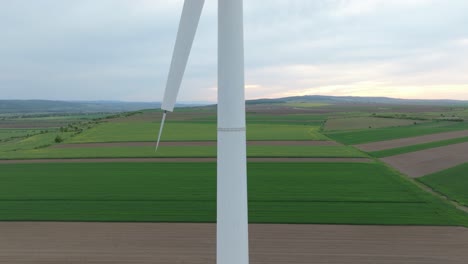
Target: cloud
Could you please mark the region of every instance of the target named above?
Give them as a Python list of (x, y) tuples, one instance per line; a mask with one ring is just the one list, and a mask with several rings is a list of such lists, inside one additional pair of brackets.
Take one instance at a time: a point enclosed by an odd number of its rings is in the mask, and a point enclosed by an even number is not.
[[(334, 93), (342, 95), (389, 95), (399, 97), (413, 97), (436, 96), (447, 98), (468, 98), (468, 93), (462, 89), (468, 82), (468, 27), (468, 18), (464, 12), (468, 7), (468, 2), (459, 0), (438, 1), (432, 0), (331, 0), (315, 1), (293, 0), (272, 0), (268, 1), (244, 1), (245, 16), (246, 94), (248, 98), (271, 97), (290, 94), (319, 93)], [(183, 2), (179, 0), (80, 0), (0, 1), (0, 97), (4, 99), (18, 98), (157, 101), (162, 97)], [(196, 101), (216, 100), (217, 27), (216, 0), (207, 0), (181, 90), (180, 101)]]
[(384, 10), (399, 8), (418, 8), (418, 7), (430, 5), (433, 0), (394, 0), (390, 1), (386, 0), (341, 0), (336, 2), (337, 4), (336, 8), (333, 10), (332, 15), (338, 17), (342, 17), (359, 16), (372, 13), (379, 11)]

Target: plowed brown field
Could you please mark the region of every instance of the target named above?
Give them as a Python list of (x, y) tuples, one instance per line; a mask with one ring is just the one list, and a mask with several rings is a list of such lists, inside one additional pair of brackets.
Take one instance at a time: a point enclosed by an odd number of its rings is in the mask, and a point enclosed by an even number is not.
[[(0, 263), (11, 264), (27, 264), (31, 263), (54, 264), (62, 263), (77, 264), (97, 263), (130, 264), (172, 264), (176, 263), (193, 264), (215, 264), (215, 224), (129, 223), (93, 223), (1, 222), (0, 227)], [(468, 229), (461, 227), (384, 226), (309, 225), (290, 225), (256, 224), (250, 226), (250, 258), (252, 264), (326, 264), (393, 264), (397, 263), (414, 264), (468, 264)]]
[(383, 161), (388, 164), (409, 176), (415, 178), (443, 170), (468, 162), (468, 141), (467, 143), (463, 143), (428, 149), (394, 156), (383, 158)]

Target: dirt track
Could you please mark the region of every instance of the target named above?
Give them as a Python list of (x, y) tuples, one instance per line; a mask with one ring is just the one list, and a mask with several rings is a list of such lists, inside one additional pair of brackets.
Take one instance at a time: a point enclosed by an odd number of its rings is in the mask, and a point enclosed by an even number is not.
[[(0, 160), (0, 164), (13, 164), (36, 163), (86, 163), (131, 162), (216, 162), (216, 158), (85, 158), (83, 159), (36, 159), (14, 160)], [(343, 162), (364, 163), (373, 162), (371, 159), (365, 158), (248, 158), (248, 162)]]
[[(112, 142), (110, 143), (88, 143), (66, 144), (57, 144), (51, 147), (54, 148), (83, 148), (106, 147), (141, 147), (150, 146), (154, 148), (155, 142)], [(246, 144), (254, 146), (335, 146), (340, 145), (336, 142), (332, 141), (248, 141)], [(169, 141), (167, 142), (161, 142), (159, 146), (216, 146), (216, 141)]]
[[(215, 224), (129, 223), (78, 223), (44, 222), (0, 222), (0, 263), (11, 264), (26, 264), (33, 263), (52, 264), (67, 263), (71, 264), (102, 263), (122, 264), (127, 263), (137, 264), (150, 263), (154, 264), (171, 263), (200, 264), (215, 263)], [(250, 258), (252, 264), (310, 264), (388, 264), (392, 263), (419, 264), (468, 264), (468, 229), (460, 227), (384, 226), (309, 225), (278, 225), (256, 224), (250, 226)]]
[(376, 142), (357, 145), (355, 147), (368, 152), (377, 151), (396, 148), (426, 143), (445, 140), (463, 137), (468, 137), (468, 130), (464, 130), (462, 131), (448, 132), (422, 136), (392, 140)]
[(463, 143), (440, 147), (413, 152), (384, 158), (382, 160), (388, 164), (409, 176), (415, 178), (443, 170), (468, 162), (468, 141), (467, 143)]

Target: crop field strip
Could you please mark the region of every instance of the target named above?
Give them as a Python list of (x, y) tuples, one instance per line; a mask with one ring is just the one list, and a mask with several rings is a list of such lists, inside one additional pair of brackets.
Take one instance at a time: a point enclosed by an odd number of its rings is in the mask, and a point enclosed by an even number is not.
[[(67, 141), (67, 143), (117, 142), (142, 141), (154, 141), (157, 135), (159, 128), (159, 123), (154, 123), (136, 122), (134, 123), (126, 122), (120, 123), (103, 123)], [(330, 140), (325, 136), (320, 134), (318, 126), (299, 125), (295, 124), (293, 125), (257, 124), (248, 124), (247, 129), (247, 140)], [(211, 123), (168, 122), (165, 126), (161, 140), (165, 141), (207, 141), (216, 140), (216, 123)]]
[[(114, 263), (122, 264), (215, 263), (216, 247), (216, 225), (208, 223), (81, 223), (45, 222), (1, 222), (0, 227), (0, 247), (3, 251), (0, 255), (0, 263), (16, 264), (35, 263)], [(301, 264), (319, 263), (336, 264), (386, 264), (390, 263), (463, 264), (468, 263), (468, 252), (466, 248), (468, 241), (468, 229), (459, 227), (387, 226), (335, 225), (298, 225), (253, 224), (249, 226), (250, 246), (250, 263), (255, 264), (265, 263), (278, 264), (290, 263)]]
[[(157, 157), (216, 157), (216, 146), (170, 146), (160, 147), (156, 153), (154, 146), (144, 147), (109, 147), (105, 148), (99, 147), (77, 148), (45, 148), (0, 152), (0, 159), (28, 159), (51, 158), (134, 158)], [(311, 146), (295, 145), (291, 146), (259, 145), (247, 146), (247, 153), (248, 157), (302, 157), (329, 158), (366, 158), (368, 155), (350, 146)]]
[(468, 130), (468, 122), (460, 122), (439, 121), (433, 122), (409, 126), (383, 128), (359, 130), (338, 132), (325, 132), (324, 134), (328, 137), (336, 141), (349, 145), (357, 145), (367, 143), (406, 138), (454, 131)]
[[(148, 162), (167, 163), (169, 162), (174, 163), (189, 163), (193, 162), (197, 163), (202, 162), (216, 162), (216, 158), (195, 158), (191, 157), (189, 158), (85, 158), (75, 159), (71, 158), (51, 159), (26, 159), (4, 160), (0, 159), (0, 164), (19, 164), (42, 163), (121, 163), (119, 162), (134, 163)], [(300, 163), (304, 162), (307, 163), (374, 163), (375, 160), (368, 158), (293, 158), (279, 157), (277, 158), (247, 158), (248, 162), (261, 162)]]
[[(371, 129), (388, 127), (407, 126), (414, 125), (415, 121), (414, 120), (391, 118), (383, 118), (364, 116), (362, 117), (334, 118), (328, 119), (324, 127), (324, 131), (330, 132), (335, 131), (349, 130), (366, 129), (373, 128)], [(425, 122), (429, 121), (419, 121), (419, 123)]]
[(463, 205), (468, 207), (468, 162), (458, 166), (436, 173), (419, 178), (417, 180), (431, 187), (434, 190), (441, 193)]
[(364, 144), (356, 145), (356, 147), (364, 151), (371, 152), (381, 151), (390, 149), (399, 148), (428, 143), (439, 141), (442, 141), (454, 139), (464, 138), (468, 137), (468, 130), (464, 130), (460, 131), (448, 132), (421, 136), (415, 137), (404, 138), (400, 139), (376, 142)]
[[(2, 164), (0, 179), (0, 220), (110, 221), (203, 222), (213, 222), (215, 218), (216, 163), (76, 163), (49, 164)], [(323, 223), (346, 224), (446, 225), (468, 225), (468, 216), (450, 205), (423, 191), (407, 180), (377, 163), (249, 163), (249, 209), (250, 221), (256, 223)]]
[[(119, 142), (97, 143), (87, 143), (57, 144), (51, 147), (56, 148), (76, 148), (99, 147), (139, 147), (150, 146), (154, 147), (155, 143), (154, 140), (150, 142)], [(342, 144), (332, 141), (269, 141), (248, 141), (246, 145), (259, 146), (338, 146)], [(214, 146), (218, 143), (215, 141), (161, 141), (160, 144), (161, 147), (168, 146)]]
[(411, 177), (416, 178), (448, 169), (461, 164), (468, 162), (468, 142), (455, 144), (422, 150), (383, 158), (381, 160), (407, 175)]
[[(280, 114), (276, 115), (258, 114), (247, 113), (246, 120), (248, 124), (280, 124), (305, 125), (309, 125), (320, 126), (327, 118), (324, 114)], [(203, 122), (216, 123), (217, 119), (217, 115), (210, 115), (212, 116), (198, 117), (194, 116), (194, 117), (190, 119), (190, 122)], [(151, 120), (155, 120), (154, 118)], [(160, 119), (160, 117), (157, 118)]]
[(468, 142), (468, 137), (464, 137), (460, 138), (450, 139), (447, 140), (431, 142), (430, 143), (418, 144), (402, 147), (389, 149), (380, 151), (370, 152), (369, 154), (374, 157), (380, 158), (393, 156), (407, 153), (439, 147)]

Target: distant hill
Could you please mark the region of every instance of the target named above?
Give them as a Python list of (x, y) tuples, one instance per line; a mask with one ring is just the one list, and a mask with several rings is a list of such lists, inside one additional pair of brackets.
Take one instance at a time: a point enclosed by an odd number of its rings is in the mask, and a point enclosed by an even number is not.
[[(110, 101), (62, 101), (40, 100), (0, 100), (0, 114), (32, 114), (55, 113), (113, 113), (134, 111), (159, 108), (161, 104), (158, 102), (132, 102)], [(403, 105), (423, 105), (446, 106), (468, 106), (468, 101), (454, 100), (427, 100), (405, 99), (400, 99), (384, 97), (368, 97), (338, 96), (309, 95), (305, 96), (299, 96), (269, 99), (264, 99), (248, 100), (246, 104), (267, 104), (282, 103), (305, 102), (315, 102), (333, 104), (380, 104)], [(182, 103), (176, 105), (179, 107), (211, 105), (207, 102), (195, 102), (191, 103)]]
[(305, 96), (299, 96), (289, 97), (270, 99), (263, 99), (251, 100), (247, 101), (247, 104), (254, 104), (277, 103), (300, 102), (318, 102), (336, 104), (340, 103), (355, 104), (382, 104), (405, 105), (426, 105), (449, 106), (468, 106), (468, 101), (456, 100), (434, 100), (412, 99), (402, 99), (383, 97), (366, 97), (344, 96), (334, 96), (312, 95)]
[[(150, 103), (146, 102), (131, 102), (109, 101), (61, 101), (39, 100), (0, 100), (0, 114), (6, 114), (11, 113), (20, 114), (43, 113), (111, 113), (135, 111), (145, 109), (152, 109), (161, 107), (159, 102)], [(178, 104), (178, 106), (192, 106), (199, 105), (201, 104)]]

